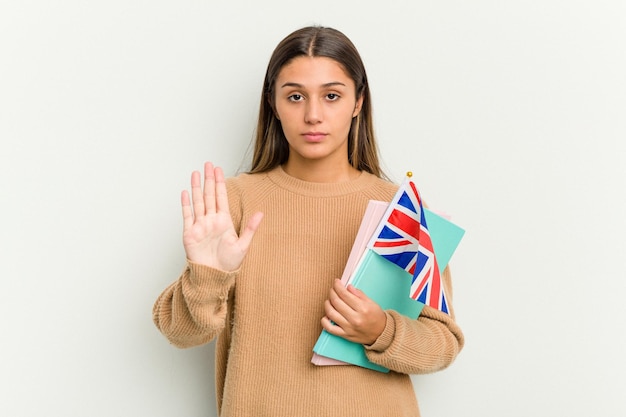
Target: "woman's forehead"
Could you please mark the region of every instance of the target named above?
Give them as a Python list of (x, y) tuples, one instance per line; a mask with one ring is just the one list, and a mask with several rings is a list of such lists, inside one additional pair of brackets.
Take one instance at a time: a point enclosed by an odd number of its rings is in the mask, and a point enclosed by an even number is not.
[(282, 68), (279, 73), (277, 79), (277, 87), (279, 88), (284, 84), (297, 84), (306, 87), (313, 87), (331, 84), (336, 84), (353, 85), (353, 81), (346, 71), (342, 64), (333, 59), (325, 57), (321, 57), (301, 56), (293, 59)]

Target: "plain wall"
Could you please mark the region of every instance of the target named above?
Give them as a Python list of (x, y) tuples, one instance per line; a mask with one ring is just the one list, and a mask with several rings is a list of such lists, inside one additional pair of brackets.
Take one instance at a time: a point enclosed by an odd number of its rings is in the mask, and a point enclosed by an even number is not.
[(413, 377), (423, 416), (624, 416), (625, 363), (626, 227), (626, 3), (620, 0), (432, 1), (361, 2), (212, 1), (23, 1), (0, 4), (0, 275), (1, 281), (0, 416), (215, 416), (213, 344), (181, 351), (169, 345), (152, 324), (152, 302), (184, 267), (179, 194), (188, 184), (190, 172), (211, 159), (233, 176), (244, 163), (253, 132), (265, 66), (275, 45), (290, 31), (309, 24), (331, 25), (345, 32), (361, 51), (370, 78), (377, 131), (385, 167), (397, 182), (410, 169), (430, 206), (448, 213), (468, 231), (452, 261), (456, 313), (468, 343), (452, 367), (440, 373)]

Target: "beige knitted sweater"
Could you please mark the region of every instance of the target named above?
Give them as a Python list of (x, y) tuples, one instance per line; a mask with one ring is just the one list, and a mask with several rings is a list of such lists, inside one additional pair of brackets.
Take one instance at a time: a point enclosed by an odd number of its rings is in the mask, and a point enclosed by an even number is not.
[[(409, 374), (429, 373), (445, 368), (454, 360), (464, 344), (463, 335), (453, 318), (427, 306), (416, 321), (387, 310), (387, 326), (377, 341), (365, 349), (371, 361), (391, 369), (390, 373), (382, 373), (355, 366), (316, 366), (311, 363), (312, 349), (321, 331), (320, 319), (324, 314), (323, 305), (334, 279), (341, 276), (368, 200), (390, 201), (398, 187), (365, 172), (351, 182), (333, 184), (305, 182), (289, 176), (279, 167), (268, 173), (238, 176), (227, 181), (231, 213), (237, 230), (255, 212), (262, 211), (264, 216), (244, 263), (238, 271), (228, 273), (203, 266), (189, 263), (180, 277), (161, 293), (154, 306), (153, 317), (157, 328), (176, 346), (189, 347), (206, 343), (217, 337), (216, 354), (216, 383), (218, 411), (221, 417), (307, 417), (420, 416)], [(446, 270), (443, 277), (447, 292), (451, 295), (450, 273)]]

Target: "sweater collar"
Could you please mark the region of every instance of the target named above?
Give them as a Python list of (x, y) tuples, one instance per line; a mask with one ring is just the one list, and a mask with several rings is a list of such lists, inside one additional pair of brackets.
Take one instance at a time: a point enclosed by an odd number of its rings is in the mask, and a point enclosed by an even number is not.
[(269, 179), (278, 186), (296, 194), (314, 197), (332, 197), (350, 194), (364, 189), (372, 185), (371, 181), (376, 177), (362, 170), (358, 177), (349, 181), (334, 183), (320, 183), (304, 181), (289, 175), (283, 170), (282, 166), (278, 166), (267, 173)]

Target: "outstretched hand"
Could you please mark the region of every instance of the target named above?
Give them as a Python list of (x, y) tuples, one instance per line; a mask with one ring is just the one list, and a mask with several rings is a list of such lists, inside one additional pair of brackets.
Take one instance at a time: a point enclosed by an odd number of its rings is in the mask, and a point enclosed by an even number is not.
[(262, 212), (255, 213), (239, 236), (234, 228), (228, 205), (228, 200), (224, 175), (222, 169), (207, 161), (204, 165), (204, 185), (202, 185), (200, 172), (194, 171), (191, 177), (191, 200), (188, 190), (182, 191), (181, 198), (183, 218), (183, 243), (187, 258), (194, 263), (201, 264), (225, 271), (232, 271), (239, 268), (246, 254), (255, 233), (263, 217)]
[(325, 303), (325, 315), (321, 321), (323, 328), (331, 334), (342, 337), (352, 342), (369, 345), (374, 343), (382, 333), (386, 325), (386, 314), (378, 304), (368, 297), (365, 293), (351, 285), (345, 286), (341, 281), (336, 279), (330, 291), (329, 296)]

